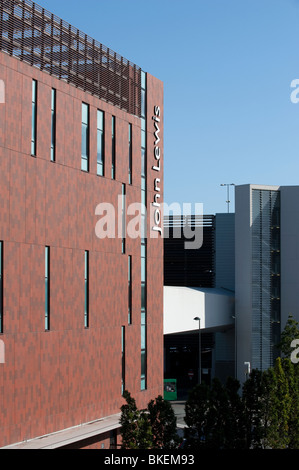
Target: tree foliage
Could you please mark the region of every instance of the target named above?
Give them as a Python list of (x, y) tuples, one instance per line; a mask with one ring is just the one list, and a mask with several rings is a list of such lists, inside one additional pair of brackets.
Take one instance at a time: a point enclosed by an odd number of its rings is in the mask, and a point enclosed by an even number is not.
[(290, 315), (288, 321), (282, 333), (280, 347), (285, 357), (278, 357), (273, 367), (264, 371), (253, 370), (243, 386), (242, 393), (239, 393), (239, 382), (229, 378), (224, 386), (215, 378), (210, 387), (204, 384), (195, 387), (190, 393), (185, 407), (186, 415), (186, 438), (190, 447), (223, 449), (230, 448), (244, 448), (299, 449), (299, 364), (293, 363), (290, 359), (292, 350), (291, 345), (292, 341), (299, 338), (298, 323)]
[(289, 359), (293, 350), (291, 344), (294, 339), (299, 339), (299, 322), (294, 319), (292, 315), (293, 314), (289, 314), (288, 319), (285, 326), (283, 332), (282, 330), (280, 342), (277, 346), (278, 348), (281, 352), (283, 357), (288, 357)]
[(178, 447), (179, 439), (177, 433), (176, 425), (177, 421), (171, 404), (163, 399), (162, 396), (158, 396), (155, 400), (151, 400), (148, 406), (148, 415), (151, 427), (153, 438), (153, 448), (159, 448), (170, 449)]
[(242, 402), (238, 392), (240, 386), (237, 380), (229, 378), (226, 384), (222, 385), (218, 379), (213, 379), (211, 387), (204, 383), (196, 386), (190, 393), (185, 408), (185, 419), (187, 426), (185, 434), (189, 447), (211, 449), (211, 448), (222, 449), (245, 448), (245, 429), (242, 410)]
[(150, 449), (152, 445), (152, 434), (150, 424), (146, 412), (137, 408), (135, 400), (128, 391), (125, 391), (123, 395), (127, 403), (121, 407), (121, 415), (120, 422), (121, 426), (122, 446), (123, 449)]
[[(263, 371), (254, 369), (240, 391), (240, 383), (230, 377), (224, 385), (217, 379), (213, 379), (211, 387), (204, 383), (196, 386), (190, 392), (185, 407), (185, 436), (188, 447), (196, 449), (255, 449), (260, 448), (283, 449), (299, 449), (299, 363), (293, 363), (290, 358), (292, 351), (292, 341), (299, 338), (299, 323), (290, 315), (281, 336), (281, 341), (278, 346), (282, 353), (282, 357), (278, 357), (273, 367)], [(122, 447), (126, 449), (152, 449), (177, 447), (178, 441), (176, 426), (176, 419), (172, 406), (160, 396), (149, 402), (147, 410), (139, 410), (129, 392), (125, 391), (124, 396), (126, 404), (121, 407), (121, 421)]]
[(146, 410), (139, 410), (136, 405), (135, 399), (131, 397), (129, 392), (125, 391), (123, 395), (127, 403), (121, 407), (121, 415), (120, 422), (121, 426), (122, 446), (123, 449), (158, 449), (160, 448), (169, 449), (177, 447), (179, 443), (176, 426), (176, 417), (171, 404), (166, 401), (159, 395), (156, 399), (150, 401)]

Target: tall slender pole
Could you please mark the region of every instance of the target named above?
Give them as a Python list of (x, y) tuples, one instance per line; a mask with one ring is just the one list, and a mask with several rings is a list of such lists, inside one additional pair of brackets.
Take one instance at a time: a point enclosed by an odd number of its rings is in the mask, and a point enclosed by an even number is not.
[(229, 206), (230, 204), (229, 189), (230, 186), (234, 186), (236, 185), (232, 183), (230, 184), (222, 184), (219, 186), (226, 186), (227, 188), (227, 202), (226, 200), (227, 206), (227, 212), (229, 213), (230, 211)]
[(199, 359), (198, 376), (198, 383), (201, 384), (201, 334), (200, 319), (199, 317), (195, 317), (194, 320), (199, 322)]
[(227, 198), (228, 210), (228, 214), (229, 212), (229, 206), (230, 202), (229, 193), (229, 185), (227, 185)]

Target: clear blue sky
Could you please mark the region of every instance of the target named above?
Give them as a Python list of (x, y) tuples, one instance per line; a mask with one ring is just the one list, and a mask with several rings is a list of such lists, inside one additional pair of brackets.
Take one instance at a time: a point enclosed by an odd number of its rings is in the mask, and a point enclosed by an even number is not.
[[(299, 78), (299, 0), (183, 0), (161, 0), (157, 1), (137, 0), (38, 0), (39, 4), (138, 65), (164, 82), (165, 166), (165, 202), (203, 203), (204, 213), (226, 212), (226, 189), (221, 187), (220, 183), (287, 185), (299, 185), (299, 104), (293, 104), (290, 99), (292, 80)], [(234, 197), (231, 193), (231, 211), (234, 210)]]

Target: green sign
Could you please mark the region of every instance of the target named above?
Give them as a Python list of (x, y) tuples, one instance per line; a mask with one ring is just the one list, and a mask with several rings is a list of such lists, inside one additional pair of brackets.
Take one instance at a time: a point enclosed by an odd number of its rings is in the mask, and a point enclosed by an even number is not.
[(177, 380), (175, 379), (164, 379), (164, 399), (167, 400), (177, 400)]

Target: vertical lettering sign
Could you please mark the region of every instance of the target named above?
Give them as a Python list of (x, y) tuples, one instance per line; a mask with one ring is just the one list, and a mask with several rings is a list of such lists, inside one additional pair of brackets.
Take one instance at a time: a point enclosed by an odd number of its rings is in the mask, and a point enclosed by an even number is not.
[[(154, 135), (155, 139), (154, 146), (154, 158), (155, 164), (151, 167), (154, 171), (159, 173), (161, 170), (161, 153), (160, 140), (161, 140), (159, 135), (160, 131), (161, 111), (159, 106), (154, 106), (154, 113), (153, 117), (154, 125)], [(154, 208), (154, 212), (153, 216), (154, 220), (154, 225), (152, 228), (152, 230), (161, 234), (162, 236), (162, 232), (161, 201), (160, 203), (161, 195), (161, 189), (160, 187), (161, 177), (156, 176), (154, 180), (154, 200), (152, 204)]]

